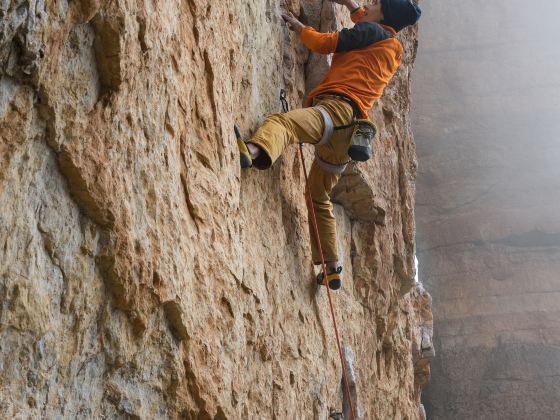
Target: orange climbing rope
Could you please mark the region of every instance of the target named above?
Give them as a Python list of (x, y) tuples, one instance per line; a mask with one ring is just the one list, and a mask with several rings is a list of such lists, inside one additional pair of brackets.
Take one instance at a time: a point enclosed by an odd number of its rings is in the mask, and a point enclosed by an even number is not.
[[(323, 278), (327, 280), (327, 272), (322, 249), (319, 231), (317, 226), (317, 222), (313, 203), (310, 190), (307, 187), (308, 181), (308, 177), (303, 154), (303, 145), (301, 142), (299, 147), (301, 160), (304, 173), (306, 186), (307, 204), (311, 214), (311, 219), (319, 250), (321, 258), (321, 265), (323, 273)], [(335, 312), (330, 289), (327, 283), (326, 287), (328, 299), (333, 322), (337, 345), (341, 363), (343, 376), (343, 380), (348, 403), (350, 408), (351, 419), (355, 420), (353, 405), (347, 378), (347, 374), (341, 347)]]
[[(323, 273), (323, 278), (327, 280), (327, 272), (323, 254), (319, 231), (317, 226), (317, 222), (313, 203), (310, 190), (307, 188), (308, 184), (308, 176), (303, 153), (303, 143), (299, 143), (299, 147), (301, 160), (305, 179), (307, 198), (306, 202), (311, 214), (311, 219), (321, 258), (321, 265)], [(331, 294), (330, 288), (327, 283), (326, 287), (330, 310), (333, 322), (337, 346), (340, 358), (342, 370), (344, 387), (350, 409), (351, 420), (355, 420), (354, 410), (347, 378), (347, 374), (341, 347), (338, 329), (336, 321), (336, 316)], [(287, 98), (287, 94), (285, 90), (281, 88), (280, 95), (280, 99), (282, 106), (283, 112), (288, 112), (289, 108)]]

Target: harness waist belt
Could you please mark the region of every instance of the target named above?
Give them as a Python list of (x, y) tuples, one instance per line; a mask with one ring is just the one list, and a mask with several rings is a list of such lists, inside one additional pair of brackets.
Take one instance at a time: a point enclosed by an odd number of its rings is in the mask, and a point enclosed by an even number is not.
[(342, 100), (351, 105), (353, 112), (353, 117), (359, 116), (362, 114), (361, 113), (360, 109), (352, 99), (345, 95), (335, 92), (328, 92), (318, 95), (318, 97), (329, 96), (337, 98)]

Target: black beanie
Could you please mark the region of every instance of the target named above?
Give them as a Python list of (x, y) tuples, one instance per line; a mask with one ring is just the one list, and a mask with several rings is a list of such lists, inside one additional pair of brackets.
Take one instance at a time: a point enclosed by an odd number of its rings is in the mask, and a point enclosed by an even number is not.
[(421, 12), (420, 8), (412, 3), (412, 0), (381, 0), (383, 14), (384, 18), (383, 23), (394, 28), (397, 32), (406, 27), (415, 24), (418, 20), (420, 18)]

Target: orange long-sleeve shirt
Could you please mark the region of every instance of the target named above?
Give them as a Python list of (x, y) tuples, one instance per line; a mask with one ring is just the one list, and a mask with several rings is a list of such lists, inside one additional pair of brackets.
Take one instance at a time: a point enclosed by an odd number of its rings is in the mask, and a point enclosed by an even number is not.
[[(342, 94), (352, 99), (360, 109), (363, 118), (367, 117), (368, 112), (377, 100), (381, 97), (386, 86), (390, 81), (401, 62), (403, 51), (401, 43), (394, 37), (396, 33), (391, 27), (374, 23), (358, 23), (353, 28), (331, 33), (320, 33), (309, 27), (304, 28), (300, 34), (301, 41), (312, 51), (324, 54), (334, 53), (332, 59), (331, 67), (322, 82), (307, 95), (306, 105), (310, 106), (315, 96), (329, 92)], [(351, 15), (353, 21), (357, 21), (363, 14), (363, 7)]]

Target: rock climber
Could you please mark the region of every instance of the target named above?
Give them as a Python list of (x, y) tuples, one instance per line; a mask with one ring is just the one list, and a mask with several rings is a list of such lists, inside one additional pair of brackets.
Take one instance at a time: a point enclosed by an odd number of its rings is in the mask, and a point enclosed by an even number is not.
[[(281, 14), (291, 30), (299, 34), (301, 41), (312, 51), (323, 54), (333, 54), (331, 67), (321, 83), (307, 95), (306, 108), (268, 116), (250, 140), (245, 142), (236, 131), (242, 169), (253, 166), (258, 169), (268, 169), (289, 145), (300, 142), (315, 144), (315, 158), (311, 167), (307, 187), (313, 201), (327, 273), (326, 279), (321, 272), (317, 278), (319, 284), (328, 285), (333, 290), (340, 289), (342, 268), (337, 251), (335, 218), (329, 195), (348, 161), (355, 121), (368, 118), (368, 112), (380, 97), (400, 64), (404, 48), (396, 37), (398, 31), (417, 22), (422, 11), (410, 0), (374, 0), (362, 7), (354, 0), (331, 0), (348, 8), (352, 20), (355, 24), (352, 28), (330, 33), (321, 33), (302, 23), (289, 11)], [(318, 246), (310, 221), (313, 264), (321, 264)]]

